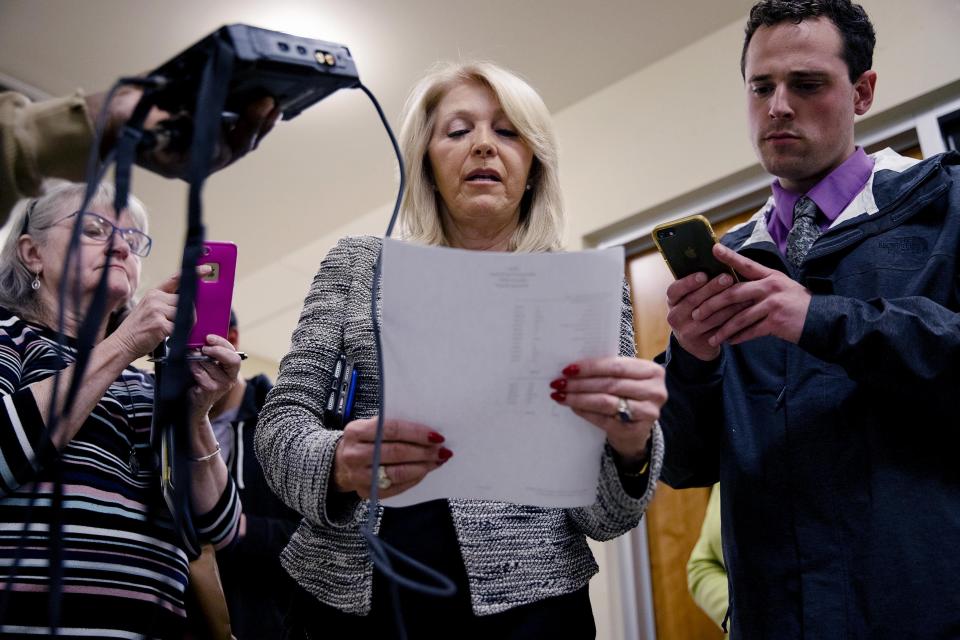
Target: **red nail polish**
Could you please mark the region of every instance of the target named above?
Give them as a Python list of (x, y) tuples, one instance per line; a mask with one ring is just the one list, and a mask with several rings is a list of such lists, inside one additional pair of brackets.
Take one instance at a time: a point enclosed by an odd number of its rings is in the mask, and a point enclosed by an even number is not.
[(555, 393), (551, 393), (551, 398), (556, 401), (559, 402), (563, 402), (566, 398), (566, 394), (561, 392), (553, 392)]
[(557, 390), (562, 390), (566, 388), (567, 384), (567, 380), (565, 378), (562, 378), (551, 381), (550, 387)]
[(562, 370), (562, 373), (566, 376), (575, 376), (579, 374), (580, 370), (579, 366), (575, 364), (571, 364)]
[(429, 442), (434, 443), (442, 443), (446, 440), (442, 435), (436, 432), (432, 431), (428, 435)]
[(453, 456), (453, 452), (449, 449), (445, 447), (441, 447), (438, 452), (438, 456), (441, 461), (445, 461)]

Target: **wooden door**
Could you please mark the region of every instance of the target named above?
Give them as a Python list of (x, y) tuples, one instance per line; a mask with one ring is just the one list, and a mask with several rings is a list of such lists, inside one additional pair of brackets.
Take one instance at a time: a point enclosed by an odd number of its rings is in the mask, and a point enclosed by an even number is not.
[[(661, 640), (707, 640), (723, 638), (723, 633), (694, 603), (687, 589), (686, 564), (700, 531), (709, 495), (709, 488), (674, 490), (661, 482), (646, 515), (657, 638)], [(666, 289), (674, 279), (656, 249), (628, 258), (627, 271), (632, 291), (637, 352), (640, 357), (651, 359), (665, 349), (670, 331), (667, 321)], [(713, 226), (718, 238), (734, 225), (746, 220), (754, 211), (749, 210)]]

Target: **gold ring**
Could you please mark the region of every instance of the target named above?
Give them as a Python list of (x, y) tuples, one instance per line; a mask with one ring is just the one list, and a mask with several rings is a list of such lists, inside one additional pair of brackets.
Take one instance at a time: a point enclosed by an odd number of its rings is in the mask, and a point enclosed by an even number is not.
[(385, 466), (378, 466), (377, 479), (377, 484), (378, 488), (382, 490), (386, 490), (390, 488), (392, 484), (392, 482), (387, 473)]

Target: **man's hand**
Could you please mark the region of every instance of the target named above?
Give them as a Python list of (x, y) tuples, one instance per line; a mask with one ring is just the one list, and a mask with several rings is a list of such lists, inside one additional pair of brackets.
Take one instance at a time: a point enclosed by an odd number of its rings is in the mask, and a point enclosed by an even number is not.
[[(256, 147), (272, 128), (281, 114), (272, 98), (264, 97), (248, 104), (235, 123), (223, 126), (220, 139), (217, 144), (211, 171), (217, 171), (231, 164)], [(104, 157), (115, 145), (123, 126), (129, 119), (142, 95), (142, 88), (123, 85), (114, 95), (108, 107), (106, 126), (101, 143), (100, 156)], [(180, 150), (166, 149), (157, 149), (138, 153), (137, 164), (149, 170), (169, 178), (184, 177), (189, 163), (188, 153)], [(165, 120), (189, 118), (186, 114), (173, 115), (154, 107), (148, 115), (144, 124), (145, 130), (152, 130)], [(95, 122), (107, 94), (98, 93), (86, 97), (89, 117)]]
[(700, 324), (718, 327), (708, 338), (707, 345), (717, 349), (722, 343), (739, 344), (751, 339), (771, 335), (795, 344), (799, 342), (812, 296), (810, 291), (781, 272), (765, 267), (717, 243), (713, 250), (715, 257), (731, 267), (742, 277), (742, 281), (702, 301), (692, 312), (692, 320)]
[(667, 290), (668, 315), (667, 320), (677, 340), (684, 350), (703, 361), (715, 360), (720, 354), (719, 344), (711, 344), (709, 340), (721, 325), (745, 307), (741, 305), (717, 311), (708, 318), (693, 317), (694, 312), (706, 301), (727, 290), (735, 281), (730, 275), (724, 274), (708, 281), (707, 275), (701, 272), (684, 277), (671, 284)]

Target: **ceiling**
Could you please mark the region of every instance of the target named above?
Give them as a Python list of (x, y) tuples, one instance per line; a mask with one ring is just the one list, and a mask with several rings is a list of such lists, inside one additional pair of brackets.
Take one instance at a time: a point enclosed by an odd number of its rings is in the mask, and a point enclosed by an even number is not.
[[(56, 96), (80, 87), (89, 91), (107, 88), (116, 77), (151, 69), (222, 24), (238, 22), (349, 45), (361, 79), (377, 96), (394, 127), (407, 91), (429, 66), (440, 59), (490, 59), (519, 73), (539, 90), (553, 114), (726, 25), (744, 17), (753, 0), (633, 0), (609, 0), (589, 3), (570, 0), (488, 0), (484, 2), (414, 0), (208, 1), (164, 0), (0, 0), (0, 72)], [(341, 91), (278, 127), (250, 157), (208, 180), (204, 198), (209, 239), (230, 239), (241, 247), (237, 301), (246, 350), (272, 361), (284, 354), (306, 289), (326, 249), (315, 242), (358, 217), (386, 206), (395, 196), (396, 170), (389, 142), (370, 103), (360, 91)], [(138, 171), (133, 188), (150, 209), (154, 252), (144, 265), (144, 283), (155, 283), (176, 269), (184, 229), (186, 186)]]

